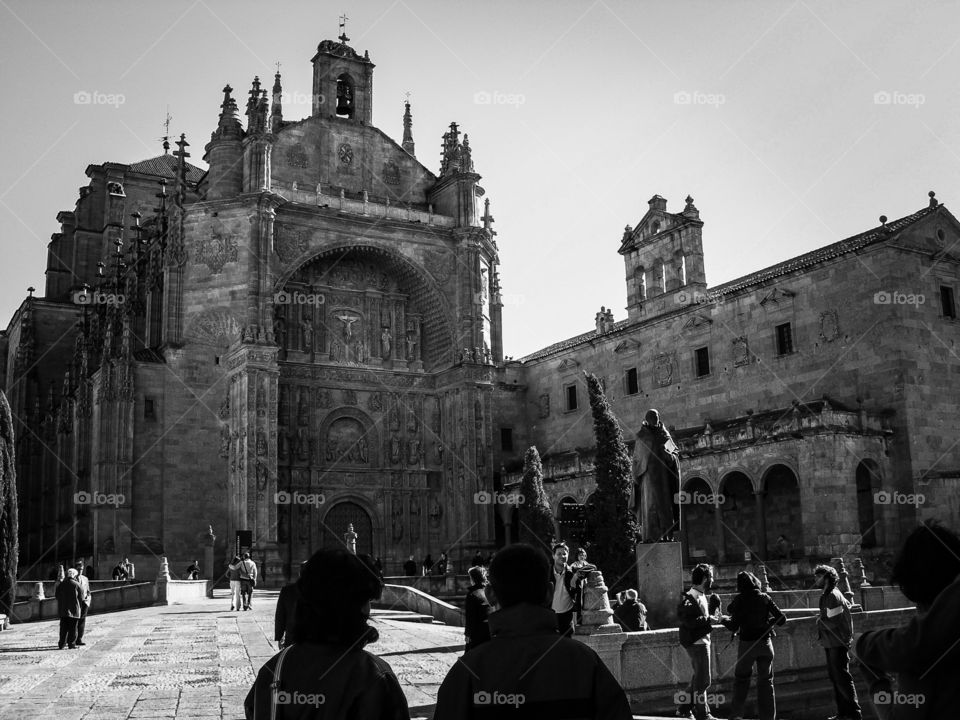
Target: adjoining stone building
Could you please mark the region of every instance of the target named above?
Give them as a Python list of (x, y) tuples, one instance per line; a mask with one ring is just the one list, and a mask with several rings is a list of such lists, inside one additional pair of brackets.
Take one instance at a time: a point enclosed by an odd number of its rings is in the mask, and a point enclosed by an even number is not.
[[(631, 446), (647, 408), (657, 408), (683, 451), (683, 540), (686, 561), (743, 562), (745, 552), (768, 559), (783, 551), (776, 541), (783, 534), (794, 556), (889, 556), (915, 521), (932, 518), (960, 526), (960, 463), (955, 418), (960, 392), (955, 384), (959, 330), (956, 307), (960, 230), (956, 218), (930, 194), (927, 208), (844, 240), (709, 289), (703, 265), (702, 221), (690, 197), (680, 213), (668, 213), (665, 198), (654, 196), (636, 228), (626, 227), (619, 249), (626, 269), (627, 319), (617, 321), (606, 307), (596, 314), (596, 329), (505, 364), (496, 403), (501, 440), (497, 461), (505, 470), (502, 481), (508, 490), (517, 482), (522, 449), (535, 444), (545, 458), (546, 487), (557, 515), (563, 503), (585, 503), (595, 486), (591, 468), (595, 445), (583, 371), (599, 375)], [(517, 522), (506, 505), (497, 523)]]
[(459, 557), (493, 546), (493, 513), (473, 496), (493, 487), (492, 399), (495, 364), (502, 362), (497, 246), (468, 141), (454, 122), (444, 135), (440, 173), (431, 172), (415, 155), (410, 106), (405, 107), (401, 145), (371, 124), (373, 61), (349, 47), (347, 36), (321, 42), (313, 59), (313, 106), (309, 118), (284, 119), (280, 73), (269, 91), (254, 78), (246, 103), (244, 124), (231, 87), (224, 88), (219, 118), (205, 150), (206, 172), (190, 164), (183, 135), (176, 151), (140, 163), (91, 165), (75, 209), (57, 215), (63, 229), (51, 239), (45, 293), (24, 300), (3, 336), (4, 380), (18, 423), (18, 478), (21, 512), (21, 566), (31, 577), (45, 574), (53, 561), (91, 555), (102, 576), (119, 557), (130, 556), (148, 575), (163, 554), (180, 563), (200, 557), (213, 527), (217, 565), (233, 553), (236, 531), (247, 530), (268, 582), (278, 582), (318, 547), (340, 544), (349, 523), (359, 535), (358, 549), (381, 557), (390, 572), (408, 557), (450, 549)]

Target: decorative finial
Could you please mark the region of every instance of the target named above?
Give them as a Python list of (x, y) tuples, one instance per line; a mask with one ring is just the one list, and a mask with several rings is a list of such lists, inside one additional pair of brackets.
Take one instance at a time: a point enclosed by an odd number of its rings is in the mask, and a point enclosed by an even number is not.
[(276, 70), (276, 75), (279, 76), (280, 74), (280, 69), (281, 65), (280, 61), (277, 61), (276, 64), (277, 72)]
[(349, 37), (347, 37), (345, 29), (347, 20), (349, 19), (345, 13), (339, 17), (340, 23), (340, 34), (338, 38), (343, 44), (349, 42)]
[(887, 222), (887, 216), (883, 215), (881, 215), (879, 219), (882, 226), (885, 227)]
[(928, 192), (929, 199), (930, 197), (929, 203), (929, 207), (933, 208), (938, 206), (939, 202), (935, 198), (935, 191), (932, 190)]
[(32, 298), (35, 291), (35, 287), (31, 286), (27, 288), (29, 295), (30, 298)]
[(692, 205), (694, 201), (694, 199), (688, 193), (688, 195), (685, 200), (686, 204), (688, 205)]
[(164, 150), (164, 154), (168, 154), (170, 147), (169, 138), (170, 134), (169, 130), (172, 119), (173, 119), (169, 112), (169, 106), (168, 106), (164, 123), (165, 133), (162, 138), (163, 142), (162, 146)]

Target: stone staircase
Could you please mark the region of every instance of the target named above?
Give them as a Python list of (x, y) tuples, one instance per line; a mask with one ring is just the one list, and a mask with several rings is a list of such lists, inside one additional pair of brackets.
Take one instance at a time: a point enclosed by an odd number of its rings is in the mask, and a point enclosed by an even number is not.
[(413, 623), (442, 624), (442, 622), (435, 620), (432, 616), (405, 610), (372, 608), (371, 613), (371, 619), (375, 621), (382, 620), (388, 620)]

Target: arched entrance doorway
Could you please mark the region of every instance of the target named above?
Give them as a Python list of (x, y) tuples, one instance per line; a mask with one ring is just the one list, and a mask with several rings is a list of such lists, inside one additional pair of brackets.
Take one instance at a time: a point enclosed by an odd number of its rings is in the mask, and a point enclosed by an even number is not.
[(739, 562), (745, 559), (748, 551), (753, 557), (759, 554), (756, 504), (751, 481), (743, 472), (734, 471), (724, 477), (720, 484), (720, 494), (723, 500), (718, 504), (724, 536), (724, 549), (727, 561)]
[(344, 535), (351, 523), (357, 535), (357, 554), (373, 554), (373, 526), (369, 514), (358, 504), (348, 501), (344, 501), (336, 504), (328, 511), (322, 522), (321, 533), (321, 548), (328, 549), (345, 547)]
[(560, 500), (555, 517), (558, 533), (557, 537), (566, 542), (572, 547), (581, 543), (580, 534), (581, 528), (576, 527), (569, 521), (573, 519), (569, 511), (565, 511), (565, 506), (572, 507), (577, 507), (576, 499), (570, 496), (565, 496)]
[(715, 519), (716, 508), (712, 501), (713, 497), (710, 487), (704, 479), (697, 477), (691, 477), (683, 483), (683, 491), (680, 495), (681, 534), (687, 563), (717, 562), (719, 551)]
[(881, 530), (879, 521), (875, 513), (876, 504), (875, 495), (881, 490), (882, 484), (878, 466), (875, 461), (867, 459), (860, 462), (856, 470), (856, 492), (859, 530), (861, 537), (861, 548), (875, 548), (881, 539)]
[[(785, 560), (802, 556), (804, 547), (801, 500), (798, 480), (793, 470), (782, 464), (776, 464), (769, 469), (763, 478), (763, 520), (766, 530), (766, 558)], [(785, 542), (777, 542), (782, 534)]]

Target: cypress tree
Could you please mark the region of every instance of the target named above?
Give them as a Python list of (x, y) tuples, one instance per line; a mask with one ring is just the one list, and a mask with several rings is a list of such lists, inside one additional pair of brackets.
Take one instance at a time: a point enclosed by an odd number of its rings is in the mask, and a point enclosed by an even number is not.
[(525, 453), (523, 474), (520, 491), (524, 501), (519, 507), (520, 529), (520, 541), (539, 547), (545, 548), (545, 552), (550, 555), (551, 546), (556, 535), (553, 515), (543, 488), (543, 472), (541, 458), (535, 446), (531, 446)]
[(14, 432), (11, 411), (5, 394), (0, 390), (0, 613), (6, 614), (12, 621), (15, 598), (18, 561), (18, 514), (16, 476), (14, 461)]
[(636, 586), (636, 573), (631, 571), (635, 564), (635, 544), (640, 529), (630, 508), (632, 493), (632, 462), (627, 450), (619, 424), (610, 407), (598, 377), (585, 372), (597, 446), (595, 464), (597, 488), (587, 509), (588, 526), (591, 530), (593, 542), (587, 559), (596, 564), (603, 573), (606, 584), (613, 592)]

